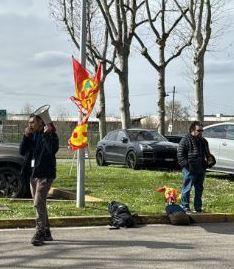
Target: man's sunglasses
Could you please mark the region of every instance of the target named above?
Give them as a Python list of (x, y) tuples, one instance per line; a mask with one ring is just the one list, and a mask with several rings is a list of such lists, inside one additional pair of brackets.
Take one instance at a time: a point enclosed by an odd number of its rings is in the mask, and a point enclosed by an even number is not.
[(203, 132), (205, 130), (201, 129), (199, 129), (195, 131), (199, 132)]

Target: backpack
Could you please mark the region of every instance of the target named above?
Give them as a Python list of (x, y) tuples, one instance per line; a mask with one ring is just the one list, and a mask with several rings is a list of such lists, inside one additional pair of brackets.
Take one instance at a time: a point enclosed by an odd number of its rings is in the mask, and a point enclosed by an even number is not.
[(135, 221), (134, 218), (131, 214), (128, 208), (125, 204), (119, 202), (113, 201), (108, 205), (108, 211), (111, 217), (110, 218), (110, 226), (117, 228), (123, 227), (127, 228), (136, 226), (135, 225)]
[(176, 225), (189, 225), (190, 223), (190, 219), (189, 217), (181, 206), (176, 204), (169, 204), (171, 205), (167, 205), (165, 209), (168, 217), (171, 223), (171, 224)]

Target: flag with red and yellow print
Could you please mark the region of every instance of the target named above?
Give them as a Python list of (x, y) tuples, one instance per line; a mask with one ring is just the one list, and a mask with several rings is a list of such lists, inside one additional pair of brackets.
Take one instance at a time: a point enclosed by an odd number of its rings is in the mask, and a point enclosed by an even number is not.
[(78, 106), (79, 110), (83, 113), (84, 117), (82, 121), (82, 122), (86, 122), (91, 113), (96, 102), (97, 97), (99, 90), (99, 85), (101, 77), (101, 64), (98, 65), (97, 71), (94, 77), (91, 77), (87, 71), (78, 61), (73, 58), (73, 69), (74, 73), (75, 89), (75, 96), (71, 97), (71, 100)]
[(85, 124), (81, 124), (77, 125), (73, 131), (71, 136), (68, 142), (68, 143), (70, 147), (73, 151), (78, 150), (78, 149), (86, 147), (88, 145), (87, 140), (87, 123), (83, 123)]
[(87, 122), (90, 115), (96, 102), (97, 96), (99, 91), (99, 87), (101, 76), (101, 64), (99, 64), (96, 73), (94, 77), (91, 77), (87, 70), (76, 60), (72, 58), (73, 63), (73, 67), (75, 86), (75, 95), (70, 98), (77, 106), (79, 110), (83, 116), (81, 121), (76, 127), (73, 132), (71, 137), (68, 142), (71, 149), (74, 150), (78, 150), (79, 148), (83, 148), (87, 146)]

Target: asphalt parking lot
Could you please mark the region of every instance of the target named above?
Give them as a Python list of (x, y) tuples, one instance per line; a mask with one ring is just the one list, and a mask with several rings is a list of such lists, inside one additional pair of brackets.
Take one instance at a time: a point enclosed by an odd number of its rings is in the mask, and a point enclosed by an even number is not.
[(176, 226), (164, 224), (148, 225), (135, 228), (114, 230), (110, 230), (108, 226), (94, 227), (66, 228), (52, 228), (52, 232), (55, 240), (47, 243), (41, 247), (34, 247), (29, 243), (34, 231), (33, 229), (10, 229), (0, 230), (0, 268), (61, 268), (116, 269), (128, 269), (137, 268), (141, 269), (168, 268), (188, 269), (217, 268), (233, 268), (234, 260), (233, 250), (234, 248), (234, 223), (212, 223), (208, 224), (201, 224), (186, 226)]

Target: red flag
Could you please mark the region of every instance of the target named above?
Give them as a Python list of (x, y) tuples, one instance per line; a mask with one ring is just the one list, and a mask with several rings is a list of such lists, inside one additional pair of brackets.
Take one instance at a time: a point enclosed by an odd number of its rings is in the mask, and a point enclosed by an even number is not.
[(99, 89), (99, 85), (101, 77), (101, 64), (99, 64), (97, 71), (94, 77), (92, 78), (87, 71), (83, 68), (81, 64), (73, 58), (73, 66), (75, 85), (75, 96), (71, 97), (71, 100), (77, 105), (79, 109), (84, 115), (88, 115), (83, 122), (86, 122), (88, 117), (91, 113), (96, 101), (97, 96)]
[[(75, 128), (71, 137), (68, 142), (72, 150), (76, 150), (83, 147), (87, 146), (87, 122), (95, 104), (99, 90), (99, 86), (101, 78), (101, 74), (102, 70), (101, 64), (99, 64), (96, 73), (94, 77), (91, 77), (85, 68), (76, 60), (72, 57), (73, 63), (73, 67), (75, 86), (75, 95), (70, 98), (77, 106), (82, 113), (83, 117), (81, 123)], [(86, 128), (86, 131), (83, 129)]]

